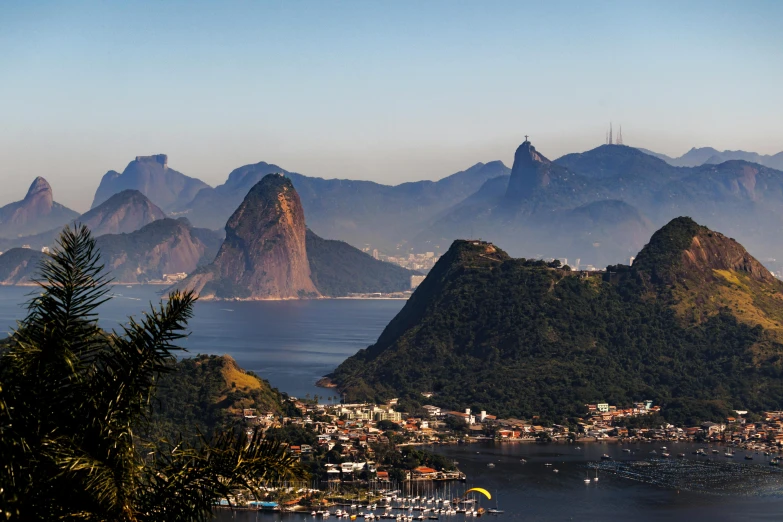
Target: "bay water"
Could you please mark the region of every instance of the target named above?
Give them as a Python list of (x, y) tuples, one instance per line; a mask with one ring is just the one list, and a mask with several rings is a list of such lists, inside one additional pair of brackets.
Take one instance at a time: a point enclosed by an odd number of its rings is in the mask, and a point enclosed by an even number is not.
[[(626, 445), (599, 443), (574, 444), (488, 443), (429, 447), (456, 461), (469, 478), (466, 484), (451, 483), (429, 493), (452, 497), (461, 495), (467, 487), (482, 487), (492, 492), (493, 500), (483, 502), (484, 507), (498, 507), (505, 512), (489, 518), (542, 521), (554, 520), (715, 521), (762, 521), (783, 520), (783, 471), (769, 465), (769, 457), (752, 453), (753, 460), (745, 460), (742, 451), (733, 459), (723, 458), (723, 450), (702, 458), (691, 453), (703, 445), (663, 443)], [(404, 300), (316, 300), (312, 301), (223, 302), (197, 301), (189, 328), (191, 335), (182, 345), (192, 353), (230, 354), (244, 368), (255, 372), (281, 390), (295, 396), (336, 395), (332, 390), (315, 387), (315, 382), (349, 356), (375, 342), (384, 327), (404, 305)], [(112, 299), (99, 309), (103, 328), (116, 329), (160, 300), (161, 286), (114, 286)], [(0, 287), (0, 336), (5, 336), (25, 314), (24, 304), (34, 287)], [(218, 512), (217, 520), (316, 522), (309, 515), (258, 512)], [(660, 459), (661, 444), (668, 444), (670, 454), (685, 453), (685, 459)], [(441, 521), (465, 522), (465, 515), (440, 516)], [(600, 460), (603, 453), (611, 456), (613, 460)]]

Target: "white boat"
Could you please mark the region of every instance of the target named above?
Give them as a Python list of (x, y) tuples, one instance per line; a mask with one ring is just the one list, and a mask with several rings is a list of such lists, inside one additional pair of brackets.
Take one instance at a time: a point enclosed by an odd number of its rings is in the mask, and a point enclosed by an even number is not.
[(593, 479), (596, 483), (599, 480), (598, 475), (598, 470), (596, 467), (595, 473), (595, 477)]

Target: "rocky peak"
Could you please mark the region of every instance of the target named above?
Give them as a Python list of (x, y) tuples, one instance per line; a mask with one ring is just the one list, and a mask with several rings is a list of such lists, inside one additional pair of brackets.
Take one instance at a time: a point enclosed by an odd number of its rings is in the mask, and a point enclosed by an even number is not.
[(306, 231), (304, 215), (300, 199), (289, 178), (279, 174), (268, 174), (250, 190), (242, 203), (229, 219), (225, 227), (226, 237), (213, 263), (190, 276), (179, 286), (199, 293), (204, 297), (262, 299), (284, 299), (321, 296), (312, 281), (306, 249)]
[(135, 161), (140, 162), (149, 162), (156, 163), (162, 165), (164, 169), (167, 168), (167, 154), (156, 154), (158, 155), (144, 156), (136, 156)]
[(25, 197), (25, 201), (35, 197), (46, 197), (51, 203), (53, 200), (53, 194), (52, 189), (48, 182), (41, 176), (35, 178), (28, 191)]
[(680, 217), (674, 219), (654, 234), (636, 258), (633, 265), (634, 269), (644, 271), (652, 275), (654, 280), (669, 284), (684, 280), (712, 280), (716, 271), (735, 271), (763, 283), (777, 283), (773, 275), (740, 244), (735, 240), (698, 224), (689, 217)]
[(535, 149), (531, 142), (526, 140), (517, 148), (506, 194), (507, 197), (516, 199), (528, 197), (535, 189), (548, 187), (551, 182), (552, 163)]

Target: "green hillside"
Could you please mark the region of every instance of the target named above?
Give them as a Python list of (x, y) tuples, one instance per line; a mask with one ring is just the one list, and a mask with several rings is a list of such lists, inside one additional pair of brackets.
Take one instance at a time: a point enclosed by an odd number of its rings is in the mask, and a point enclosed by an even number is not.
[(282, 412), (281, 397), (277, 389), (271, 388), (268, 382), (240, 368), (231, 356), (199, 355), (192, 358), (181, 359), (174, 365), (174, 371), (163, 375), (158, 385), (157, 402), (154, 406), (155, 429), (168, 436), (179, 433), (191, 436), (198, 431), (204, 434), (212, 433), (215, 429), (233, 424), (239, 420), (244, 408), (251, 408), (259, 412)]
[(622, 407), (647, 398), (662, 406), (664, 415), (671, 421), (687, 422), (724, 417), (732, 409), (762, 410), (783, 408), (782, 353), (777, 327), (783, 322), (783, 286), (736, 242), (680, 217), (655, 234), (632, 266), (615, 266), (605, 273), (576, 273), (526, 259), (513, 259), (489, 243), (456, 241), (373, 345), (343, 362), (331, 376), (351, 400), (399, 396), (418, 403), (424, 390), (437, 393), (427, 402), (454, 409), (469, 407), (504, 416), (530, 417), (536, 414), (552, 421), (583, 413), (585, 403), (605, 401)]

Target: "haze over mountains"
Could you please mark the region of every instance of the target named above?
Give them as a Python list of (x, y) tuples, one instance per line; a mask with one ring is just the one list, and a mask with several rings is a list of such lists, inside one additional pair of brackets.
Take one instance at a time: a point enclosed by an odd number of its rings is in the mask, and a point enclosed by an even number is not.
[(661, 159), (674, 166), (693, 167), (708, 164), (717, 164), (732, 160), (740, 160), (758, 164), (779, 170), (783, 170), (783, 151), (773, 155), (762, 155), (754, 152), (750, 152), (739, 150), (729, 150), (719, 151), (711, 147), (704, 147), (698, 148), (694, 147), (680, 157), (675, 158), (659, 153), (642, 148), (637, 148), (641, 151)]
[[(428, 251), (443, 252), (455, 238), (479, 237), (503, 244), (512, 256), (566, 258), (571, 264), (602, 266), (626, 260), (637, 252), (654, 230), (676, 216), (685, 214), (743, 241), (768, 264), (783, 260), (783, 247), (776, 239), (783, 221), (783, 173), (769, 166), (736, 159), (717, 163), (725, 158), (750, 158), (775, 166), (782, 155), (766, 156), (740, 151), (693, 149), (678, 159), (667, 158), (624, 145), (603, 145), (583, 153), (569, 154), (552, 161), (529, 141), (518, 148), (512, 170), (498, 161), (478, 164), (435, 182), (422, 181), (392, 186), (366, 181), (317, 178), (294, 173), (274, 164), (262, 162), (237, 168), (230, 173), (225, 183), (214, 188), (169, 167), (166, 155), (138, 156), (121, 174), (111, 171), (104, 176), (95, 194), (94, 208), (80, 218), (101, 233), (130, 232), (164, 216), (186, 217), (195, 228), (221, 229), (254, 185), (270, 173), (285, 173), (298, 193), (309, 227), (316, 235), (393, 255)], [(46, 188), (30, 192), (24, 201), (3, 207), (0, 216), (23, 216), (0, 221), (0, 248), (47, 245), (59, 227), (75, 219), (73, 211), (54, 212), (59, 208)], [(158, 209), (135, 207), (139, 221), (114, 215), (104, 226), (94, 212), (118, 192), (137, 189)]]
[(206, 183), (194, 178), (189, 177), (168, 167), (168, 157), (164, 154), (149, 156), (137, 156), (134, 161), (130, 162), (122, 173), (111, 170), (106, 173), (101, 180), (95, 195), (91, 208), (95, 208), (107, 200), (114, 194), (129, 189), (137, 190), (149, 197), (154, 196), (155, 203), (163, 209), (169, 211), (193, 199), (200, 190), (209, 187)]

